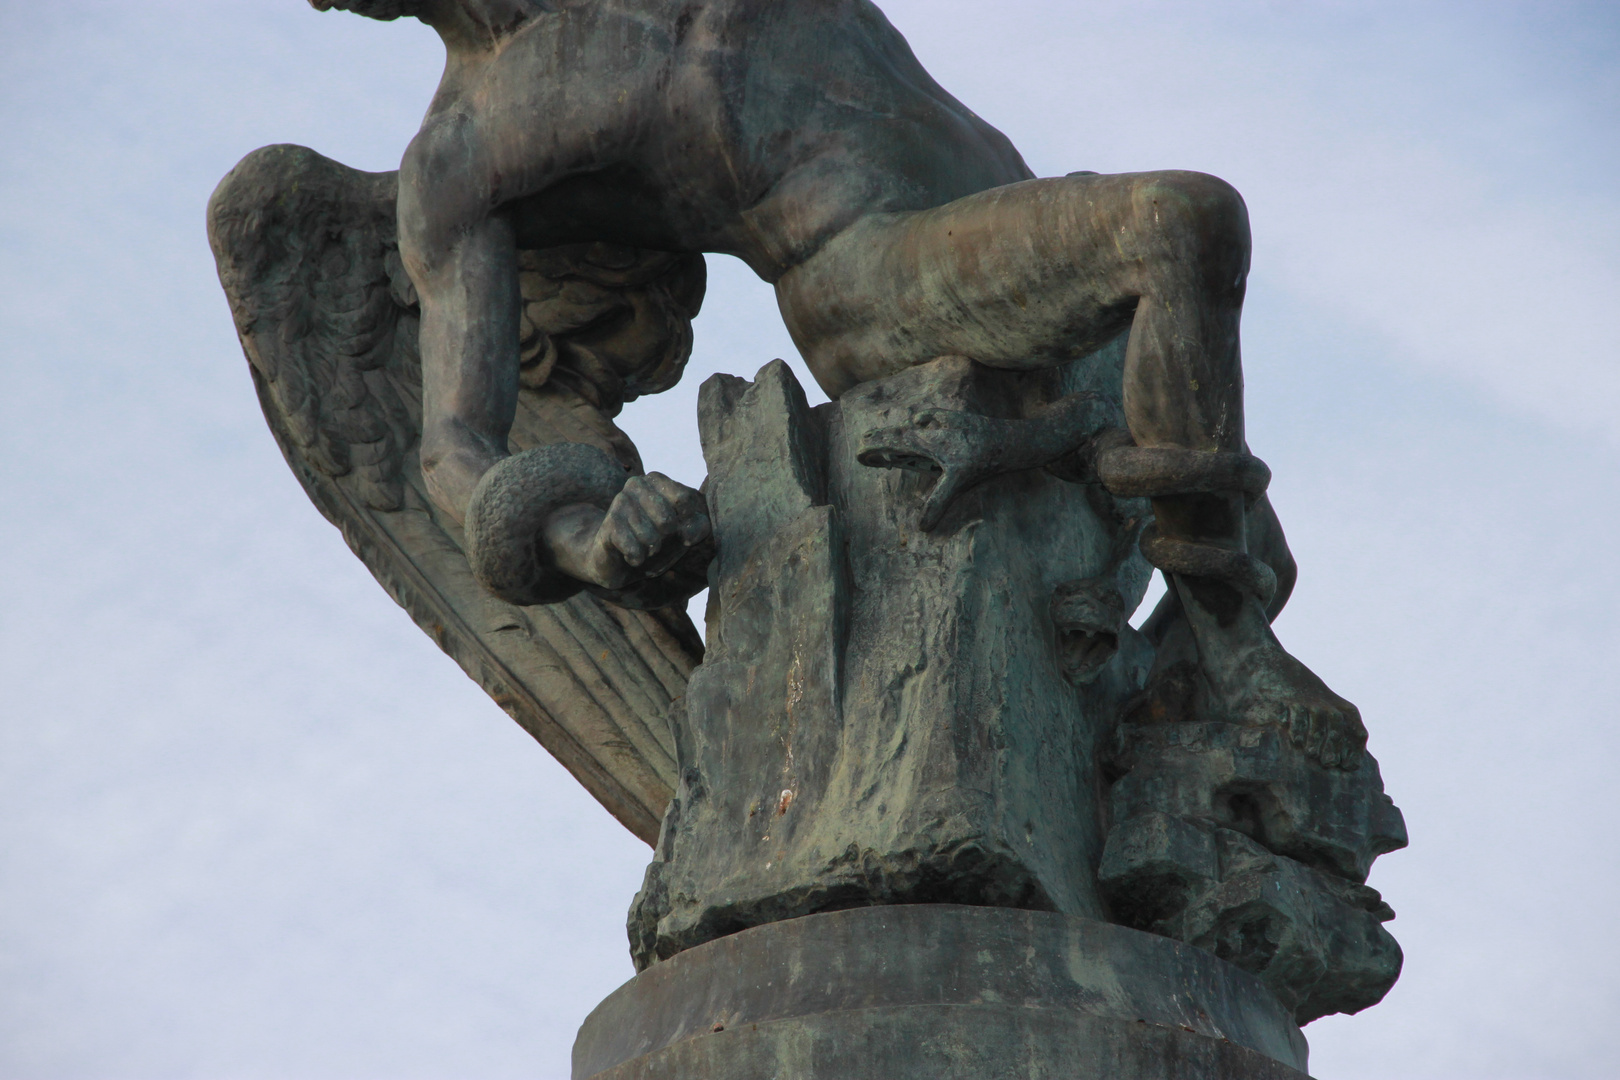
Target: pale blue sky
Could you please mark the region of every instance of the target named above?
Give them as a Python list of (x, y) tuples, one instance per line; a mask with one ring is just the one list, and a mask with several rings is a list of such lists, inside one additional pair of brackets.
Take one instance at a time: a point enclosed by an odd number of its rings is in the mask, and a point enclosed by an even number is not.
[[(0, 56), (0, 783), (0, 1079), (328, 1080), (564, 1077), (574, 1028), (630, 968), (621, 924), (648, 855), (398, 611), (304, 498), (264, 430), (205, 243), (202, 207), (218, 177), (257, 145), (297, 141), (362, 169), (394, 168), (441, 65), (436, 38), (416, 23), (378, 24), (288, 0), (5, 3)], [(1381, 861), (1372, 879), (1396, 909), (1407, 972), (1382, 1006), (1307, 1028), (1321, 1080), (1594, 1080), (1619, 1075), (1620, 716), (1620, 139), (1620, 7), (1612, 3), (1154, 2), (895, 0), (882, 6), (943, 85), (1014, 138), (1038, 173), (1192, 167), (1229, 178), (1248, 198), (1257, 243), (1244, 331), (1252, 446), (1274, 469), (1273, 495), (1303, 569), (1283, 640), (1364, 710), (1390, 791), (1407, 814), (1414, 845)], [(692, 407), (701, 378), (791, 354), (767, 290), (731, 260), (715, 259), (691, 372), (678, 389), (625, 411), (648, 464), (692, 483), (701, 478)]]

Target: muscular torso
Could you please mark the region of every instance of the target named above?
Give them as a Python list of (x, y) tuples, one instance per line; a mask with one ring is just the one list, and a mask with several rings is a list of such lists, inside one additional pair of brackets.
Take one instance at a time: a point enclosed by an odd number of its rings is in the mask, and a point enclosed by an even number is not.
[(1032, 176), (1008, 140), (938, 87), (880, 12), (865, 0), (721, 0), (682, 4), (656, 0), (589, 0), (534, 17), (488, 54), (453, 62), (402, 170), (401, 225), (409, 256), (430, 265), (467, 225), (495, 213), (508, 217), (521, 248), (601, 239), (642, 247), (737, 254), (770, 282), (808, 258), (830, 238), (867, 213), (923, 209)]

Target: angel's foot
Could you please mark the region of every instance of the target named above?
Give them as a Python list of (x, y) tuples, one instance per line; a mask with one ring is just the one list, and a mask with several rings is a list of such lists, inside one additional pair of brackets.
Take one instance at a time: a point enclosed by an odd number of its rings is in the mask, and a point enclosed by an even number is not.
[(1156, 660), (1144, 693), (1133, 703), (1130, 720), (1145, 724), (1213, 719), (1253, 726), (1275, 726), (1284, 729), (1297, 746), (1324, 765), (1355, 769), (1366, 737), (1356, 707), (1336, 694), (1252, 619), (1238, 634), (1235, 622), (1225, 626), (1203, 622), (1204, 641), (1201, 645), (1175, 592), (1171, 593), (1174, 614), (1159, 629)]
[(1329, 689), (1313, 672), (1283, 649), (1270, 628), (1266, 607), (1276, 588), (1276, 575), (1267, 565), (1240, 550), (1211, 543), (1168, 538), (1150, 526), (1141, 543), (1149, 560), (1174, 578), (1183, 613), (1196, 645), (1198, 663), (1206, 688), (1201, 714), (1239, 724), (1281, 726), (1304, 752), (1327, 767), (1358, 769), (1367, 735), (1356, 707)]
[(1235, 722), (1255, 725), (1278, 724), (1288, 732), (1294, 744), (1325, 766), (1353, 770), (1359, 767), (1368, 735), (1356, 706), (1333, 692), (1323, 681), (1273, 639), (1247, 652), (1224, 677), (1210, 679), (1212, 691), (1225, 684), (1225, 709)]
[[(1246, 551), (1246, 522), (1269, 482), (1270, 469), (1243, 449), (1215, 452), (1173, 447), (1114, 446), (1097, 457), (1097, 474), (1112, 495), (1152, 497), (1156, 521), (1142, 535), (1143, 556), (1174, 582), (1181, 614), (1194, 639), (1205, 692), (1198, 713), (1238, 724), (1281, 727), (1303, 751), (1325, 766), (1354, 770), (1360, 766), (1367, 735), (1356, 707), (1329, 689), (1321, 679), (1283, 649), (1270, 629), (1267, 611), (1280, 586), (1276, 569)], [(1266, 543), (1286, 572), (1285, 590), (1292, 587), (1293, 566), (1268, 503), (1260, 519)], [(1172, 625), (1159, 626), (1161, 653), (1173, 645)]]

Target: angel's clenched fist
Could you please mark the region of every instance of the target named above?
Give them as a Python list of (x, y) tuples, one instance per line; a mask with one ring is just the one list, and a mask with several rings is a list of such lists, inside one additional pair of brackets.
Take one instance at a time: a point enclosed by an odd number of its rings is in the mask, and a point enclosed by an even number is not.
[(545, 536), (558, 568), (576, 579), (610, 589), (620, 589), (638, 580), (659, 576), (694, 546), (710, 537), (710, 523), (703, 494), (657, 472), (630, 478), (605, 513), (593, 505), (579, 504), (562, 508), (550, 517)]

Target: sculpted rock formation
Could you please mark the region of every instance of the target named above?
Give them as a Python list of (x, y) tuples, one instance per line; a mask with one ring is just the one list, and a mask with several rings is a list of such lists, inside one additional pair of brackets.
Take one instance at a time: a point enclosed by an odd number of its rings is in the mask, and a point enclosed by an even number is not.
[(631, 931), (639, 966), (742, 927), (823, 910), (877, 903), (951, 902), (1033, 908), (1097, 917), (1103, 913), (1092, 872), (1103, 844), (1094, 779), (1095, 720), (1121, 707), (1127, 680), (1109, 679), (1090, 710), (1065, 677), (1046, 611), (1062, 584), (1097, 580), (1114, 593), (1116, 612), (1139, 601), (1151, 570), (1118, 535), (1132, 526), (1107, 499), (1033, 469), (961, 491), (931, 532), (920, 525), (932, 476), (864, 465), (858, 460), (872, 435), (921, 410), (997, 405), (1007, 413), (1037, 409), (1062, 386), (1052, 372), (1006, 374), (951, 358), (857, 388), (812, 413), (784, 363), (769, 364), (752, 384), (720, 375), (703, 386), (700, 414), (719, 557), (713, 571), (707, 657), (688, 690), (686, 714), (675, 719), (680, 781)]
[[(1354, 770), (1323, 766), (1276, 729), (1152, 714), (1148, 680), (1155, 649), (1123, 616), (1139, 604), (1151, 570), (1137, 547), (1146, 500), (1112, 497), (1105, 486), (1005, 462), (1003, 435), (1050, 413), (1089, 417), (1091, 446), (1108, 445), (1122, 350), (1117, 345), (1055, 372), (1005, 373), (953, 357), (864, 385), (813, 411), (781, 361), (763, 368), (753, 383), (719, 375), (705, 384), (699, 405), (718, 558), (713, 568), (707, 654), (674, 721), (679, 784), (628, 928), (638, 969), (741, 929), (809, 914), (875, 904), (951, 903), (1025, 908), (1114, 921), (1199, 946), (1259, 976), (1301, 1022), (1375, 1003), (1399, 974), (1401, 952), (1380, 924), (1393, 914), (1364, 880), (1376, 856), (1406, 845), (1404, 825), (1365, 752)], [(986, 476), (941, 506), (936, 491), (951, 475), (918, 456), (902, 460), (890, 444), (914, 426), (961, 462), (990, 460)], [(1065, 474), (1087, 473), (1071, 456)]]
[(1397, 942), (1380, 926), (1395, 914), (1364, 881), (1375, 857), (1407, 845), (1404, 821), (1383, 789), (1376, 762), (1365, 753), (1355, 772), (1323, 769), (1274, 731), (1210, 722), (1123, 724), (1115, 734), (1108, 765), (1123, 772), (1108, 796), (1111, 826), (1097, 875), (1116, 921), (1199, 946), (1259, 976), (1303, 1024), (1333, 1012), (1356, 1012), (1380, 1000), (1400, 973), (1402, 958)]

